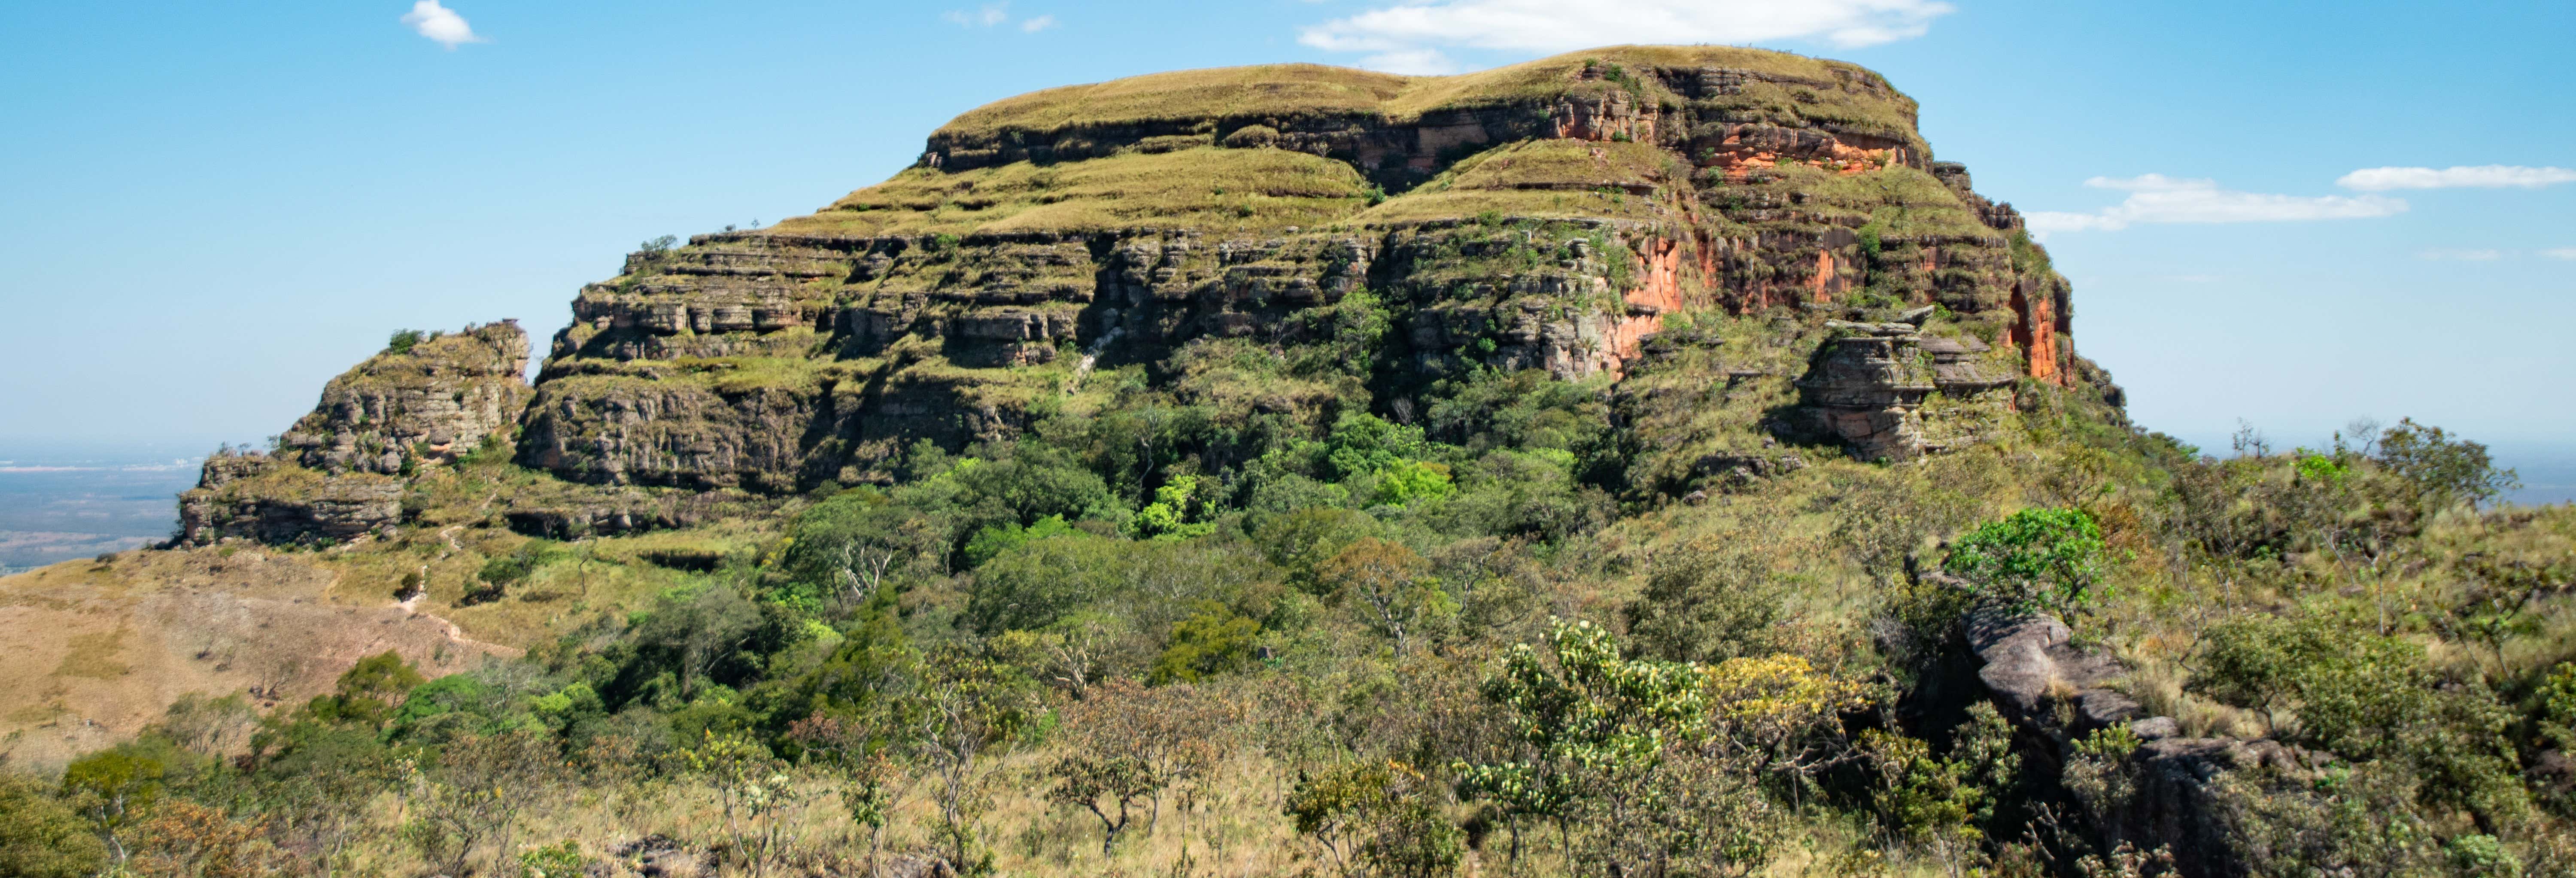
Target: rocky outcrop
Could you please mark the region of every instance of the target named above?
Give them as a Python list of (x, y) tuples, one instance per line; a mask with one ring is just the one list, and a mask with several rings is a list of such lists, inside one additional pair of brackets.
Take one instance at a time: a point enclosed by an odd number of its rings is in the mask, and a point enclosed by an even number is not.
[(693, 527), (728, 517), (754, 517), (778, 512), (779, 501), (737, 491), (672, 492), (633, 488), (583, 486), (542, 496), (513, 498), (503, 515), (509, 528), (524, 535), (562, 540), (621, 535), (651, 530)]
[[(1985, 663), (1977, 674), (2007, 715), (2063, 745), (2102, 729), (2143, 719), (2140, 703), (2109, 686), (2127, 676), (2127, 669), (2109, 657), (2070, 646), (2071, 629), (2053, 615), (2016, 611), (2002, 606), (1987, 606), (1972, 613), (1966, 623), (1970, 647)], [(2168, 717), (2145, 731), (2164, 731), (2173, 723)]]
[(1835, 321), (1826, 325), (1833, 334), (1819, 351), (1808, 374), (1795, 382), (1805, 395), (1806, 409), (1816, 428), (1841, 440), (1855, 457), (1865, 460), (1906, 460), (1920, 455), (1924, 444), (1918, 408), (1935, 387), (1927, 358), (1921, 355), (1919, 328), (1909, 323), (1858, 324)]
[(401, 519), (405, 480), (423, 467), (444, 464), (490, 440), (508, 440), (531, 394), (525, 378), (529, 339), (514, 321), (505, 320), (452, 333), (404, 333), (390, 347), (330, 381), (317, 407), (278, 438), (274, 454), (221, 449), (204, 462), (198, 487), (181, 494), (179, 545), (203, 545), (234, 537), (273, 544), (335, 543), (370, 534), (390, 534)]
[[(2063, 288), (2011, 209), (1975, 195), (1964, 167), (1935, 162), (1915, 128), (1915, 104), (1875, 74), (1849, 65), (1746, 49), (1621, 47), (1456, 78), (1410, 78), (1299, 65), (1174, 73), (1034, 93), (973, 110), (931, 135), (917, 168), (776, 228), (718, 233), (631, 254), (618, 277), (583, 288), (554, 343), (527, 411), (517, 461), (582, 483), (783, 493), (882, 478), (897, 451), (923, 439), (949, 447), (1010, 437), (1095, 369), (1147, 363), (1161, 382), (1172, 353), (1205, 342), (1287, 352), (1314, 341), (1355, 292), (1387, 327), (1384, 357), (1362, 364), (1373, 386), (1417, 387), (1483, 370), (1544, 370), (1557, 378), (1631, 377), (1649, 340), (1678, 314), (1793, 315), (1806, 334), (1822, 313), (1942, 308), (1938, 332), (1829, 338), (1797, 387), (1806, 411), (1742, 419), (1739, 432), (1841, 443), (1863, 458), (1902, 460), (1983, 439), (2004, 420), (1984, 401), (1947, 420), (1931, 395), (1970, 399), (2028, 373), (2067, 382), (2083, 375), (2067, 341)], [(385, 471), (389, 447), (337, 421), (297, 435), (331, 437), (297, 446), (328, 465)], [(1207, 175), (1208, 185), (1152, 196), (1135, 175)], [(1745, 457), (1740, 444), (1683, 451), (1690, 459)], [(1284, 399), (1260, 406), (1319, 419), (1323, 407)]]
[[(2014, 380), (1991, 362), (1991, 348), (1972, 337), (1925, 336), (1921, 325), (1934, 311), (1927, 307), (1907, 312), (1897, 321), (1870, 323), (1826, 321), (1827, 336), (1804, 375), (1794, 382), (1801, 392), (1806, 431), (1840, 442), (1854, 457), (1864, 460), (1903, 461), (1983, 439), (1978, 414), (1989, 414), (2002, 399), (1986, 394)], [(1926, 404), (1936, 392), (1965, 403), (1927, 415)]]
[(402, 481), (375, 473), (328, 474), (257, 452), (235, 453), (226, 449), (206, 458), (198, 487), (180, 495), (180, 533), (173, 542), (178, 545), (206, 545), (232, 537), (272, 544), (331, 543), (372, 534), (389, 534), (401, 518)]
[(529, 339), (513, 320), (465, 328), (462, 332), (405, 339), (337, 377), (325, 387), (319, 405), (282, 435), (280, 455), (302, 466), (330, 473), (408, 474), (420, 465), (447, 462), (491, 436), (504, 436), (514, 428), (531, 392), (524, 377), (529, 354)]
[[(2115, 765), (2089, 767), (2097, 782), (2074, 790), (2091, 813), (2104, 849), (2126, 843), (2139, 850), (2170, 850), (2181, 876), (2231, 878), (2253, 874), (2245, 834), (2235, 824), (2258, 797), (2313, 797), (2316, 772), (2334, 761), (2333, 755), (2265, 739), (2184, 736), (2172, 717), (2148, 716), (2138, 702), (2116, 689), (2128, 672), (2113, 658), (2071, 646), (2071, 630), (2056, 617), (1989, 606), (1972, 613), (1966, 622), (1970, 646), (1985, 663), (1977, 674), (1999, 707), (2027, 737), (2044, 743), (2038, 753), (2057, 765), (2069, 765), (2076, 741), (2108, 728), (2124, 727), (2141, 743)], [(2098, 783), (2100, 772), (2117, 773), (2119, 783)], [(1935, 580), (1960, 588), (1956, 579), (1933, 573)], [(2069, 788), (2079, 787), (2069, 767)]]

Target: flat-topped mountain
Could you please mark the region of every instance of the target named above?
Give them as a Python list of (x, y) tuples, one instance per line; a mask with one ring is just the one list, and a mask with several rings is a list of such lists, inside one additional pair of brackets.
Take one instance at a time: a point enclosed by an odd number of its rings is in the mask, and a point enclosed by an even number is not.
[[(933, 133), (915, 167), (777, 226), (650, 243), (616, 277), (583, 287), (529, 394), (517, 388), (512, 352), (495, 350), (481, 366), (394, 367), (492, 329), (424, 342), (423, 353), (390, 353), (335, 381), (321, 408), (290, 431), (285, 455), (255, 465), (285, 496), (264, 502), (229, 457), (210, 463), (204, 493), (223, 491), (227, 508), (192, 500), (189, 540), (225, 532), (330, 539), (391, 523), (397, 474), (457, 443), (514, 432), (516, 462), (568, 482), (514, 510), (537, 533), (575, 533), (687, 521), (673, 496), (583, 495), (576, 484), (773, 495), (889, 480), (897, 453), (923, 439), (947, 448), (1014, 438), (1047, 411), (1113, 407), (1120, 383), (1091, 381), (1094, 372), (1141, 366), (1137, 380), (1212, 411), (1221, 429), (1317, 434), (1365, 391), (1369, 408), (1404, 419), (1435, 406), (1440, 385), (1485, 370), (1542, 370), (1559, 381), (1612, 380), (1615, 416), (1638, 448), (1613, 479), (1630, 490), (1674, 496), (1794, 464), (1779, 443), (1834, 445), (1862, 459), (1905, 459), (1977, 441), (2005, 419), (2017, 380), (2074, 388), (2117, 411), (2119, 391), (2072, 347), (2070, 290), (2011, 208), (1975, 194), (1963, 166), (1937, 161), (1915, 129), (1916, 105), (1875, 73), (1847, 64), (1746, 48), (1613, 47), (1453, 77), (1405, 77), (1305, 64), (1168, 73), (1036, 92), (974, 109)], [(1220, 441), (1191, 450), (1203, 471), (1236, 488), (1251, 446)]]
[[(1328, 418), (1334, 381), (1354, 381), (1419, 407), (1424, 386), (1477, 369), (1541, 368), (1562, 379), (1651, 374), (1649, 341), (1681, 314), (1788, 315), (1783, 335), (1812, 334), (1784, 359), (1766, 344), (1732, 352), (1705, 331), (1666, 335), (1678, 369), (1789, 392), (1829, 318), (1887, 321), (1932, 306), (1914, 321), (1944, 362), (1909, 379), (1836, 367), (1810, 418), (1640, 425), (1673, 455), (1726, 456), (1767, 433), (1799, 429), (1897, 459), (1957, 443), (1977, 417), (1922, 419), (1931, 389), (1971, 401), (2020, 374), (2061, 386), (2102, 377), (2072, 354), (2069, 291), (2009, 208), (1975, 194), (1963, 167), (1937, 162), (1914, 128), (1915, 104), (1874, 73), (1846, 64), (1748, 49), (1621, 47), (1452, 77), (1402, 77), (1306, 64), (1191, 71), (1040, 91), (973, 110), (933, 133), (917, 166), (804, 217), (631, 254), (620, 276), (583, 288), (540, 376), (518, 460), (575, 481), (783, 492), (881, 479), (895, 451), (924, 437), (948, 446), (1012, 436), (1037, 406), (1093, 404), (1082, 379), (1090, 370), (1151, 363), (1148, 379), (1245, 415), (1285, 415), (1311, 430)], [(1240, 400), (1193, 374), (1245, 351), (1290, 358), (1354, 316), (1387, 324), (1387, 342), (1364, 362), (1338, 360)], [(1903, 333), (1853, 362), (1911, 358), (1925, 350)], [(1693, 478), (1676, 470), (1656, 484), (1687, 492)]]
[(1045, 90), (975, 108), (931, 134), (913, 166), (778, 225), (651, 241), (581, 290), (542, 352), (514, 321), (395, 335), (266, 448), (211, 456), (170, 543), (0, 580), (1, 755), (70, 779), (41, 790), (0, 771), (0, 800), (101, 820), (102, 787), (147, 764), (177, 810), (133, 842), (145, 869), (175, 868), (213, 825), (255, 854), (362, 873), (818, 874), (2011, 875), (2538, 874), (2576, 859), (2576, 509), (2496, 506), (2513, 482), (2481, 445), (2406, 419), (2280, 454), (2249, 429), (2226, 460), (2129, 423), (2121, 389), (2074, 347), (2072, 292), (2010, 206), (1982, 196), (1918, 134), (1916, 103), (1862, 67), (1748, 48), (1611, 47), (1454, 77), (1408, 77), (1302, 64), (1187, 71)]

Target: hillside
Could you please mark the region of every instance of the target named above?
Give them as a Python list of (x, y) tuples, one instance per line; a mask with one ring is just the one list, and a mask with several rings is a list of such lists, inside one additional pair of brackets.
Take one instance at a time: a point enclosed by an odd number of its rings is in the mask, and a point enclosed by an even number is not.
[(2074, 348), (2073, 291), (2020, 221), (1920, 137), (1916, 103), (1862, 67), (1755, 49), (1629, 46), (1438, 78), (1292, 64), (1179, 72), (1035, 92), (971, 110), (931, 134), (916, 166), (775, 226), (645, 242), (616, 276), (582, 287), (529, 383), (530, 337), (513, 321), (396, 335), (267, 448), (211, 455), (167, 545), (0, 579), (0, 753), (48, 780), (0, 790), (105, 840), (1, 843), (93, 865), (130, 848), (151, 868), (202, 862), (211, 825), (229, 860), (269, 869), (427, 874), (582, 868), (637, 874), (2161, 874), (2545, 874), (2569, 862), (2576, 642), (2563, 595), (2576, 571), (2576, 514), (2493, 504), (2512, 482), (2477, 444), (2407, 420), (2280, 454), (2249, 433), (2225, 460), (2131, 425), (2119, 386)]

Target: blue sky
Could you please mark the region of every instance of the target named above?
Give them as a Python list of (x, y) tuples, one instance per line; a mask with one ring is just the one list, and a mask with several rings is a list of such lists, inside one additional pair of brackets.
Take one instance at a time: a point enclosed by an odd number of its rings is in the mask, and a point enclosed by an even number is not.
[(1585, 4), (1533, 0), (907, 3), (282, 0), (264, 3), (26, 4), (0, 22), (0, 259), (11, 267), (0, 288), (0, 441), (198, 443), (253, 440), (281, 430), (312, 403), (322, 382), (379, 347), (388, 331), (515, 317), (540, 336), (561, 326), (578, 285), (610, 276), (637, 240), (805, 213), (909, 164), (930, 129), (976, 104), (1037, 88), (1168, 69), (1297, 60), (1420, 71), (1474, 69), (1606, 42), (1740, 42), (1850, 60), (1878, 69), (1923, 104), (1923, 128), (1941, 158), (1967, 162), (1981, 191), (2045, 218), (2058, 267), (2077, 284), (2077, 347), (2115, 372), (2145, 426), (2216, 444), (2244, 418), (2285, 443), (2315, 440), (2354, 417), (2415, 417), (2503, 445), (2569, 445), (2576, 422), (2576, 183), (2552, 182), (2576, 165), (2576, 77), (2563, 57), (2576, 36), (2576, 3), (2107, 4), (1986, 0), (1614, 0)]

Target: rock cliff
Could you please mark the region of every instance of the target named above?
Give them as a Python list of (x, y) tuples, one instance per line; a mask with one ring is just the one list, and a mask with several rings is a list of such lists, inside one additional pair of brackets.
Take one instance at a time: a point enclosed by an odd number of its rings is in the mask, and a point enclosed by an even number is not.
[[(184, 501), (185, 541), (337, 539), (394, 526), (406, 477), (488, 440), (565, 483), (511, 499), (508, 514), (530, 533), (589, 534), (700, 520), (704, 510), (836, 484), (884, 481), (901, 448), (1012, 439), (1048, 410), (1107, 407), (1123, 381), (1139, 381), (1219, 412), (1221, 429), (1319, 431), (1361, 385), (1398, 421), (1430, 406), (1441, 383), (1488, 371), (1542, 370), (1557, 380), (1603, 382), (1629, 449), (1616, 482), (1674, 497), (1796, 469), (1818, 443), (1870, 460), (1903, 460), (1987, 439), (2005, 423), (2021, 381), (2073, 389), (2118, 406), (2118, 388), (2072, 352), (2070, 292), (2010, 207), (1976, 195), (1963, 166), (1936, 161), (1915, 128), (1915, 104), (1874, 73), (1846, 64), (1744, 48), (1617, 47), (1454, 77), (1404, 77), (1301, 64), (1191, 71), (1042, 91), (975, 109), (934, 133), (914, 168), (780, 225), (657, 243), (628, 256), (619, 275), (581, 289), (532, 389), (520, 381), (526, 342), (514, 322), (485, 325), (382, 353), (337, 379), (270, 457), (219, 457)], [(1333, 361), (1279, 381), (1228, 364), (1313, 361)], [(1212, 447), (1200, 464), (1223, 483), (1239, 463)]]
[(514, 427), (531, 391), (525, 379), (530, 341), (513, 319), (419, 339), (404, 339), (399, 350), (389, 348), (327, 383), (317, 408), (290, 428), (281, 439), (282, 454), (301, 465), (331, 473), (362, 472), (399, 475), (427, 463), (446, 462), (490, 437), (504, 435)]
[[(1402, 77), (1304, 64), (1191, 71), (1037, 92), (971, 111), (933, 134), (918, 165), (803, 218), (632, 254), (618, 277), (583, 288), (540, 376), (518, 460), (578, 482), (781, 491), (878, 479), (894, 451), (922, 438), (948, 445), (1010, 437), (1093, 369), (1148, 363), (1150, 381), (1172, 379), (1171, 356), (1196, 344), (1286, 352), (1314, 339), (1322, 316), (1362, 304), (1390, 326), (1386, 353), (1360, 378), (1396, 394), (1475, 369), (1543, 369), (1563, 379), (1639, 377), (1647, 341), (1687, 314), (1778, 315), (1814, 363), (1664, 357), (1697, 375), (1716, 368), (1764, 393), (1808, 396), (1807, 409), (1698, 425), (1655, 440), (1677, 473), (1779, 437), (1841, 443), (1862, 457), (1901, 459), (1978, 439), (2015, 379), (2077, 385), (2071, 333), (2069, 291), (2010, 208), (1974, 194), (1964, 167), (1935, 160), (1914, 127), (1916, 105), (1875, 74), (1847, 64), (1745, 49), (1618, 47), (1455, 77)], [(1823, 318), (1890, 321), (1913, 312), (1907, 333), (1815, 332)], [(1292, 395), (1259, 403), (1312, 421), (1323, 413)]]
[(328, 382), (317, 407), (280, 436), (273, 454), (223, 449), (205, 460), (199, 485), (180, 497), (181, 527), (176, 543), (201, 546), (226, 538), (247, 538), (269, 543), (334, 542), (394, 528), (400, 520), (404, 478), (423, 467), (444, 464), (488, 441), (507, 441), (532, 391), (524, 379), (530, 342), (513, 320), (468, 327), (457, 334), (399, 335), (393, 345)]

